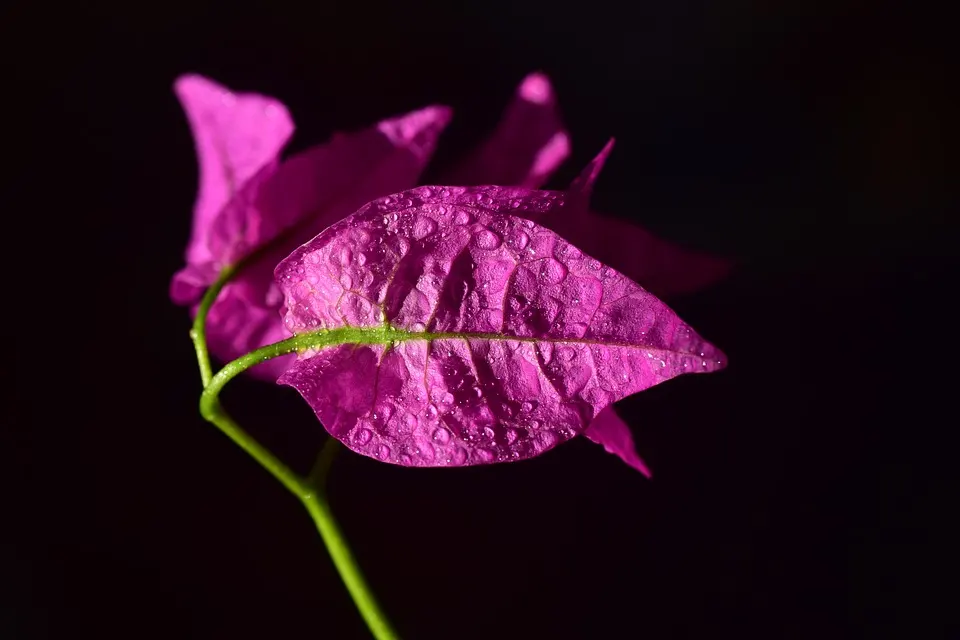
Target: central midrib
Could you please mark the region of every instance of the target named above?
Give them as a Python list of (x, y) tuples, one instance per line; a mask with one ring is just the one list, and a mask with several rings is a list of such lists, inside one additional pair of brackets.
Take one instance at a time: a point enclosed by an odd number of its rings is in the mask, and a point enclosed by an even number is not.
[(660, 353), (683, 353), (660, 347), (626, 342), (596, 339), (542, 336), (538, 337), (478, 332), (433, 332), (423, 331), (415, 332), (397, 328), (387, 323), (382, 325), (371, 327), (359, 327), (347, 326), (330, 329), (324, 329), (298, 334), (282, 342), (294, 350), (300, 351), (344, 344), (370, 345), (412, 341), (463, 340), (515, 341), (527, 343), (574, 344), (635, 349)]

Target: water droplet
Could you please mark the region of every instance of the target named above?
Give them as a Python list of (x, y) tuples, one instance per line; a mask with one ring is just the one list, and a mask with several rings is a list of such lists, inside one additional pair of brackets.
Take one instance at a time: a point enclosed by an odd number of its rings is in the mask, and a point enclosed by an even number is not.
[(450, 457), (447, 459), (447, 463), (459, 466), (464, 464), (467, 460), (467, 454), (466, 450), (461, 447), (455, 447), (451, 453)]
[(500, 246), (501, 242), (500, 236), (489, 230), (485, 229), (474, 235), (474, 242), (479, 248), (487, 250), (493, 250)]
[(539, 433), (537, 437), (540, 445), (544, 449), (549, 448), (553, 446), (558, 442), (558, 438), (556, 434), (551, 431), (547, 430)]
[(436, 442), (442, 444), (447, 444), (450, 440), (451, 434), (446, 428), (440, 427), (433, 432), (432, 439)]
[(468, 224), (473, 221), (473, 217), (468, 211), (462, 210), (458, 210), (454, 218), (454, 222), (459, 225), (464, 225)]
[(435, 232), (437, 228), (436, 222), (430, 218), (425, 216), (421, 216), (417, 218), (412, 231), (414, 238), (419, 240)]
[(483, 396), (483, 392), (481, 388), (479, 387), (474, 387), (473, 390), (474, 394), (477, 398), (481, 398)]
[(521, 413), (529, 413), (533, 410), (535, 406), (533, 402), (529, 401), (524, 401), (521, 405)]
[(539, 429), (540, 427), (540, 422), (537, 420), (531, 420), (529, 424), (530, 428), (533, 429)]
[(509, 244), (519, 250), (526, 248), (529, 243), (530, 238), (528, 234), (523, 231), (518, 229), (519, 230), (514, 230), (509, 239)]
[(483, 432), (484, 437), (488, 439), (492, 439), (495, 437), (495, 433), (493, 429), (491, 427), (487, 426), (488, 427), (484, 427)]
[(558, 352), (561, 359), (568, 362), (573, 359), (575, 354), (575, 350), (571, 347), (567, 346), (562, 346), (558, 348)]
[(364, 445), (368, 443), (371, 439), (373, 434), (370, 429), (362, 428), (355, 432), (354, 441), (360, 445)]
[(568, 272), (567, 268), (560, 262), (552, 258), (546, 258), (543, 262), (540, 273), (541, 280), (547, 284), (557, 284), (563, 281)]
[(513, 429), (508, 429), (505, 433), (505, 437), (508, 444), (512, 445), (517, 439), (519, 434), (517, 430)]
[(399, 462), (404, 466), (412, 466), (412, 460), (411, 456), (407, 454), (404, 454), (399, 457)]
[(367, 255), (363, 253), (360, 253), (357, 258), (357, 262), (359, 266), (363, 266), (366, 264), (367, 260)]
[(427, 417), (432, 420), (436, 418), (438, 414), (437, 408), (433, 404), (427, 405), (426, 413)]
[(520, 208), (521, 204), (522, 203), (518, 200), (512, 200), (510, 204), (511, 208), (516, 209)]
[(389, 447), (385, 444), (381, 444), (377, 449), (377, 453), (378, 457), (382, 460), (386, 460), (390, 455), (391, 451)]
[(340, 278), (340, 283), (344, 289), (351, 289), (353, 286), (353, 280), (349, 274), (342, 274)]
[(479, 448), (481, 449), (477, 449), (477, 454), (480, 459), (484, 462), (492, 462), (495, 458), (494, 452), (484, 448)]
[(444, 404), (451, 404), (454, 400), (454, 396), (450, 393), (448, 392), (443, 395), (441, 402)]

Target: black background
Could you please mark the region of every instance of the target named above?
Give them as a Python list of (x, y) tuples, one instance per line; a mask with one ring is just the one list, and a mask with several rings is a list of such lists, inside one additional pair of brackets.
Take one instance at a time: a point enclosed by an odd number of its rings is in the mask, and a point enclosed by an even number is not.
[[(494, 125), (517, 82), (529, 71), (544, 70), (554, 80), (575, 150), (550, 186), (563, 187), (612, 134), (619, 143), (596, 188), (596, 208), (635, 220), (665, 238), (738, 261), (738, 271), (720, 286), (670, 303), (690, 323), (727, 353), (732, 365), (720, 375), (682, 377), (620, 403), (655, 477), (651, 482), (581, 438), (529, 463), (457, 470), (408, 470), (343, 453), (333, 467), (330, 498), (372, 585), (405, 638), (766, 638), (947, 637), (950, 594), (946, 527), (954, 475), (945, 441), (951, 413), (936, 414), (932, 404), (948, 395), (956, 338), (948, 310), (953, 242), (947, 231), (946, 124), (958, 111), (946, 101), (950, 71), (941, 52), (948, 28), (933, 15), (852, 3), (684, 2), (614, 4), (438, 5), (421, 12), (360, 2), (251, 5), (88, 3), (81, 8), (15, 4), (3, 10), (7, 103), (27, 118), (10, 118), (8, 137), (30, 140), (16, 160), (8, 218), (37, 228), (5, 239), (22, 292), (12, 306), (18, 317), (13, 440), (4, 450), (12, 465), (5, 534), (3, 638), (368, 638), (306, 515), (292, 497), (197, 414), (198, 380), (185, 311), (167, 300), (168, 279), (181, 266), (197, 179), (192, 139), (170, 85), (179, 73), (197, 71), (236, 89), (278, 96), (297, 122), (294, 151), (392, 114), (440, 101), (456, 108), (431, 172), (465, 152)], [(299, 470), (308, 467), (324, 435), (294, 391), (238, 379), (224, 395), (233, 414)]]

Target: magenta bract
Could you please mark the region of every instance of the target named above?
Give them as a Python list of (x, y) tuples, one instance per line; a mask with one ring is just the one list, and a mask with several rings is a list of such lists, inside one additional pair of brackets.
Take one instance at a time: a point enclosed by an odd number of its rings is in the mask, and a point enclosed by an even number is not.
[[(722, 353), (699, 336), (658, 299), (620, 273), (589, 256), (548, 229), (515, 215), (527, 211), (563, 215), (564, 208), (581, 206), (577, 194), (492, 187), (422, 187), (373, 202), (297, 249), (277, 267), (276, 276), (284, 293), (284, 324), (294, 334), (340, 327), (390, 327), (424, 336), (387, 345), (344, 345), (302, 355), (278, 380), (299, 390), (330, 433), (356, 452), (405, 466), (462, 466), (531, 458), (586, 430), (595, 417), (617, 400), (683, 373), (715, 371), (725, 365)], [(618, 454), (631, 444), (610, 436), (603, 442)]]
[[(193, 75), (179, 79), (176, 88), (193, 128), (201, 165), (200, 194), (195, 210), (194, 228), (185, 268), (174, 277), (170, 295), (180, 304), (196, 305), (205, 288), (214, 282), (223, 266), (235, 263), (259, 250), (223, 290), (207, 317), (207, 335), (211, 352), (226, 362), (263, 345), (289, 337), (279, 319), (281, 295), (272, 278), (274, 266), (295, 247), (374, 198), (415, 185), (435, 147), (438, 136), (449, 121), (451, 112), (445, 107), (430, 107), (386, 120), (359, 132), (337, 135), (328, 143), (312, 148), (280, 163), (278, 157), (292, 129), (286, 109), (274, 100), (253, 94), (235, 94), (223, 87)], [(277, 358), (250, 369), (255, 374), (274, 381), (293, 359)]]
[[(369, 201), (415, 184), (451, 114), (445, 107), (430, 107), (388, 120), (356, 133), (335, 135), (331, 141), (281, 162), (279, 158), (295, 127), (281, 102), (259, 94), (239, 94), (198, 75), (179, 77), (175, 88), (194, 133), (200, 167), (200, 183), (186, 265), (173, 279), (170, 296), (178, 303), (195, 307), (205, 289), (215, 281), (224, 266), (244, 260), (244, 268), (223, 290), (207, 317), (207, 335), (211, 353), (225, 361), (291, 335), (279, 318), (283, 296), (273, 279), (273, 267), (291, 250)], [(690, 292), (716, 281), (728, 273), (730, 263), (671, 245), (624, 221), (590, 212), (586, 197), (609, 146), (586, 172), (586, 190), (574, 186), (564, 206), (546, 206), (535, 198), (511, 213), (534, 219), (565, 237), (575, 238), (580, 249), (614, 266), (658, 296)], [(524, 78), (494, 132), (472, 153), (440, 175), (451, 184), (470, 185), (498, 184), (538, 188), (570, 154), (569, 139), (559, 114), (555, 94), (546, 75), (535, 73)], [(650, 474), (633, 449), (630, 431), (610, 407), (598, 414), (585, 435), (645, 474)], [(259, 377), (274, 380), (293, 362), (293, 356), (270, 360), (250, 370)]]

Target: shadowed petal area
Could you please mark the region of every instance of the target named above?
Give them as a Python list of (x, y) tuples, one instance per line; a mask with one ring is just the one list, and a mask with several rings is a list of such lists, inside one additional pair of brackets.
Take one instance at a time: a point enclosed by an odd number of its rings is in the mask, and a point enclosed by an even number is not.
[(275, 269), (284, 297), (284, 324), (293, 334), (347, 326), (376, 329), (387, 323), (403, 335), (389, 344), (347, 345), (303, 354), (278, 380), (299, 390), (330, 433), (357, 452), (396, 464), (411, 466), (474, 465), (531, 458), (584, 431), (597, 414), (615, 401), (681, 374), (714, 371), (725, 366), (724, 355), (698, 335), (663, 303), (622, 274), (587, 255), (551, 231), (512, 212), (552, 212), (561, 217), (567, 206), (564, 193), (493, 187), (423, 187), (372, 202), (298, 248)]
[(532, 73), (523, 79), (493, 134), (456, 168), (442, 176), (442, 181), (448, 184), (465, 185), (505, 185), (533, 188), (539, 188), (570, 154), (569, 138), (560, 117), (555, 94), (547, 76), (541, 73)]
[[(266, 344), (290, 337), (280, 320), (281, 293), (273, 279), (273, 268), (297, 246), (373, 199), (414, 185), (433, 152), (439, 135), (450, 119), (450, 109), (434, 106), (385, 120), (367, 129), (354, 133), (335, 135), (328, 143), (312, 148), (285, 161), (277, 169), (257, 174), (225, 208), (213, 224), (220, 229), (231, 228), (230, 232), (217, 235), (237, 237), (236, 221), (243, 218), (249, 231), (243, 246), (247, 254), (260, 250), (243, 263), (243, 267), (221, 293), (208, 316), (207, 333), (212, 353), (222, 360), (228, 361)], [(293, 359), (288, 357), (275, 359), (250, 369), (254, 375), (274, 380)]]
[(553, 215), (534, 218), (565, 238), (574, 238), (582, 250), (619, 270), (656, 295), (666, 297), (692, 293), (727, 278), (734, 266), (730, 261), (688, 249), (659, 238), (632, 222), (592, 212), (588, 206), (589, 197), (603, 167), (615, 144), (612, 138), (594, 160), (589, 163), (569, 188), (571, 206), (566, 215)]
[(548, 226), (564, 237), (576, 238), (579, 246), (589, 253), (621, 270), (657, 296), (668, 297), (693, 293), (725, 279), (733, 269), (733, 263), (728, 260), (686, 248), (658, 237), (632, 222), (593, 212), (584, 212), (577, 216), (550, 219)]
[(619, 418), (612, 405), (605, 408), (599, 412), (584, 433), (586, 437), (598, 444), (602, 445), (607, 452), (619, 456), (623, 461), (649, 478), (652, 477), (652, 473), (636, 451), (630, 428)]
[(195, 207), (191, 238), (187, 251), (187, 261), (194, 266), (216, 260), (209, 245), (213, 221), (227, 203), (251, 177), (276, 159), (292, 134), (294, 126), (286, 107), (276, 99), (252, 93), (236, 93), (202, 76), (192, 74), (178, 77), (173, 88), (188, 118), (195, 142), (200, 172), (198, 195)]

